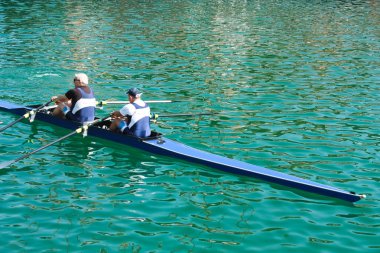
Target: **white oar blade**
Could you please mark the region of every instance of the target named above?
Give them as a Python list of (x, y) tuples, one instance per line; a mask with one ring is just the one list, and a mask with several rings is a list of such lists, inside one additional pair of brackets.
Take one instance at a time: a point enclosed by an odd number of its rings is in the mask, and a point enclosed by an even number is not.
[(8, 161), (0, 163), (0, 169), (3, 169), (7, 167), (15, 162), (15, 160), (10, 160), (12, 161)]

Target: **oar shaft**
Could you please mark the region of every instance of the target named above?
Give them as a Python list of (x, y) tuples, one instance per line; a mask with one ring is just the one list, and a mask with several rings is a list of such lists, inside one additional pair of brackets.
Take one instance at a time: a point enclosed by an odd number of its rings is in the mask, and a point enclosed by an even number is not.
[(26, 158), (50, 146), (54, 145), (54, 144), (63, 140), (77, 133), (77, 131), (74, 131), (54, 141), (39, 148), (34, 150), (34, 151), (28, 153), (12, 161), (12, 163), (14, 163)]
[(157, 115), (153, 114), (153, 116), (162, 117), (176, 117), (191, 116), (189, 117), (194, 116), (210, 115), (214, 115), (216, 113), (199, 113), (195, 114), (173, 114), (161, 115)]
[(153, 120), (156, 120), (157, 118), (168, 117), (193, 117), (207, 115), (214, 115), (218, 113), (216, 112), (212, 113), (202, 113), (186, 114), (169, 114), (163, 115), (152, 113), (150, 118)]
[(35, 109), (32, 110), (26, 113), (16, 120), (8, 124), (0, 129), (0, 133), (1, 132), (14, 125), (22, 120), (22, 119), (30, 117), (33, 113), (34, 114), (44, 107), (51, 103), (52, 102), (50, 99), (50, 101), (46, 103), (41, 105)]
[(63, 140), (77, 133), (80, 133), (84, 131), (87, 131), (88, 127), (95, 124), (95, 123), (99, 123), (99, 121), (103, 121), (109, 117), (107, 115), (107, 117), (101, 120), (96, 120), (90, 124), (83, 126), (68, 134), (55, 140), (54, 141), (47, 144), (24, 155), (19, 157), (19, 158), (9, 161), (1, 163), (0, 165), (0, 169), (2, 169), (10, 165), (28, 157), (50, 146), (54, 145), (54, 144)]
[[(100, 105), (115, 104), (128, 104), (131, 102), (127, 101), (99, 101), (96, 103)], [(144, 102), (149, 103), (169, 103), (178, 102), (180, 101), (166, 100), (147, 100), (149, 101), (144, 100)]]
[(51, 100), (46, 103), (41, 105), (34, 110), (37, 111), (38, 111), (44, 107), (48, 105), (53, 101)]
[(14, 125), (26, 117), (24, 115), (22, 116), (16, 120), (8, 124), (0, 129), (0, 133), (1, 132)]

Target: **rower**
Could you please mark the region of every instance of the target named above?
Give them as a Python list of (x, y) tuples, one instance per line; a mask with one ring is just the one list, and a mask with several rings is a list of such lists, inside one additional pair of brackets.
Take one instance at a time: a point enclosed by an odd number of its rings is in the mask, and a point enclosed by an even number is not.
[(54, 96), (51, 98), (58, 106), (54, 109), (53, 114), (58, 117), (64, 118), (84, 124), (93, 121), (95, 116), (95, 110), (96, 102), (93, 91), (88, 85), (88, 78), (86, 74), (82, 73), (77, 73), (73, 80), (75, 88), (68, 91), (63, 95)]
[(130, 103), (121, 108), (119, 111), (115, 111), (111, 113), (111, 117), (114, 119), (109, 128), (113, 131), (119, 131), (123, 133), (135, 136), (140, 138), (144, 138), (149, 137), (151, 133), (150, 124), (150, 108), (141, 98), (142, 93), (136, 88), (130, 88), (127, 93)]

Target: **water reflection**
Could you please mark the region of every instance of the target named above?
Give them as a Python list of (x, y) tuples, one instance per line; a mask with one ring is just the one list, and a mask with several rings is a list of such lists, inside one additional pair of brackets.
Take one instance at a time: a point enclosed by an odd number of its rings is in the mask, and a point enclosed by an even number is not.
[[(206, 110), (224, 111), (221, 115), (190, 119), (173, 119), (162, 121), (165, 125), (155, 126), (172, 138), (201, 149), (343, 188), (367, 193), (369, 199), (353, 206), (292, 191), (273, 185), (227, 174), (149, 154), (103, 141), (74, 136), (6, 170), (1, 170), (2, 204), (0, 224), (8, 233), (0, 241), (8, 251), (59, 249), (96, 252), (114, 249), (137, 251), (209, 251), (228, 252), (241, 250), (278, 252), (297, 247), (309, 252), (321, 250), (308, 244), (323, 246), (325, 251), (354, 250), (354, 245), (363, 245), (364, 250), (377, 248), (376, 217), (358, 213), (376, 213), (378, 205), (376, 190), (379, 146), (378, 97), (378, 37), (376, 33), (379, 19), (378, 1), (228, 1), (119, 1), (111, 5), (107, 2), (79, 1), (3, 1), (0, 5), (0, 99), (26, 104), (48, 99), (52, 93), (69, 87), (72, 73), (79, 70), (88, 72), (99, 98), (125, 99), (123, 91), (131, 86), (143, 87), (145, 98), (183, 100), (187, 102), (168, 105), (153, 104), (156, 113), (185, 113)], [(68, 131), (34, 122), (32, 127), (24, 123), (1, 135), (1, 159), (10, 159), (17, 154), (38, 147), (64, 135)], [(12, 117), (4, 115), (1, 121), (7, 122)], [(114, 109), (108, 106), (103, 113)]]

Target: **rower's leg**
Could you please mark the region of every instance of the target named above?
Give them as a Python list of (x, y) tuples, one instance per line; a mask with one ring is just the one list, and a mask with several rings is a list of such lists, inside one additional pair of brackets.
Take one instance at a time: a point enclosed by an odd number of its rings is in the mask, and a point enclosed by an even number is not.
[(62, 101), (57, 103), (57, 106), (52, 113), (53, 115), (61, 118), (65, 118), (64, 110), (65, 106), (66, 108), (70, 108), (72, 104), (70, 99), (69, 101), (68, 99), (68, 101), (62, 102)]
[(116, 131), (118, 130), (118, 126), (119, 126), (121, 120), (120, 119), (116, 119), (114, 120), (113, 120), (110, 126), (110, 130), (112, 131)]
[(53, 115), (60, 118), (64, 118), (64, 114), (59, 106), (58, 106), (53, 110), (52, 115)]

